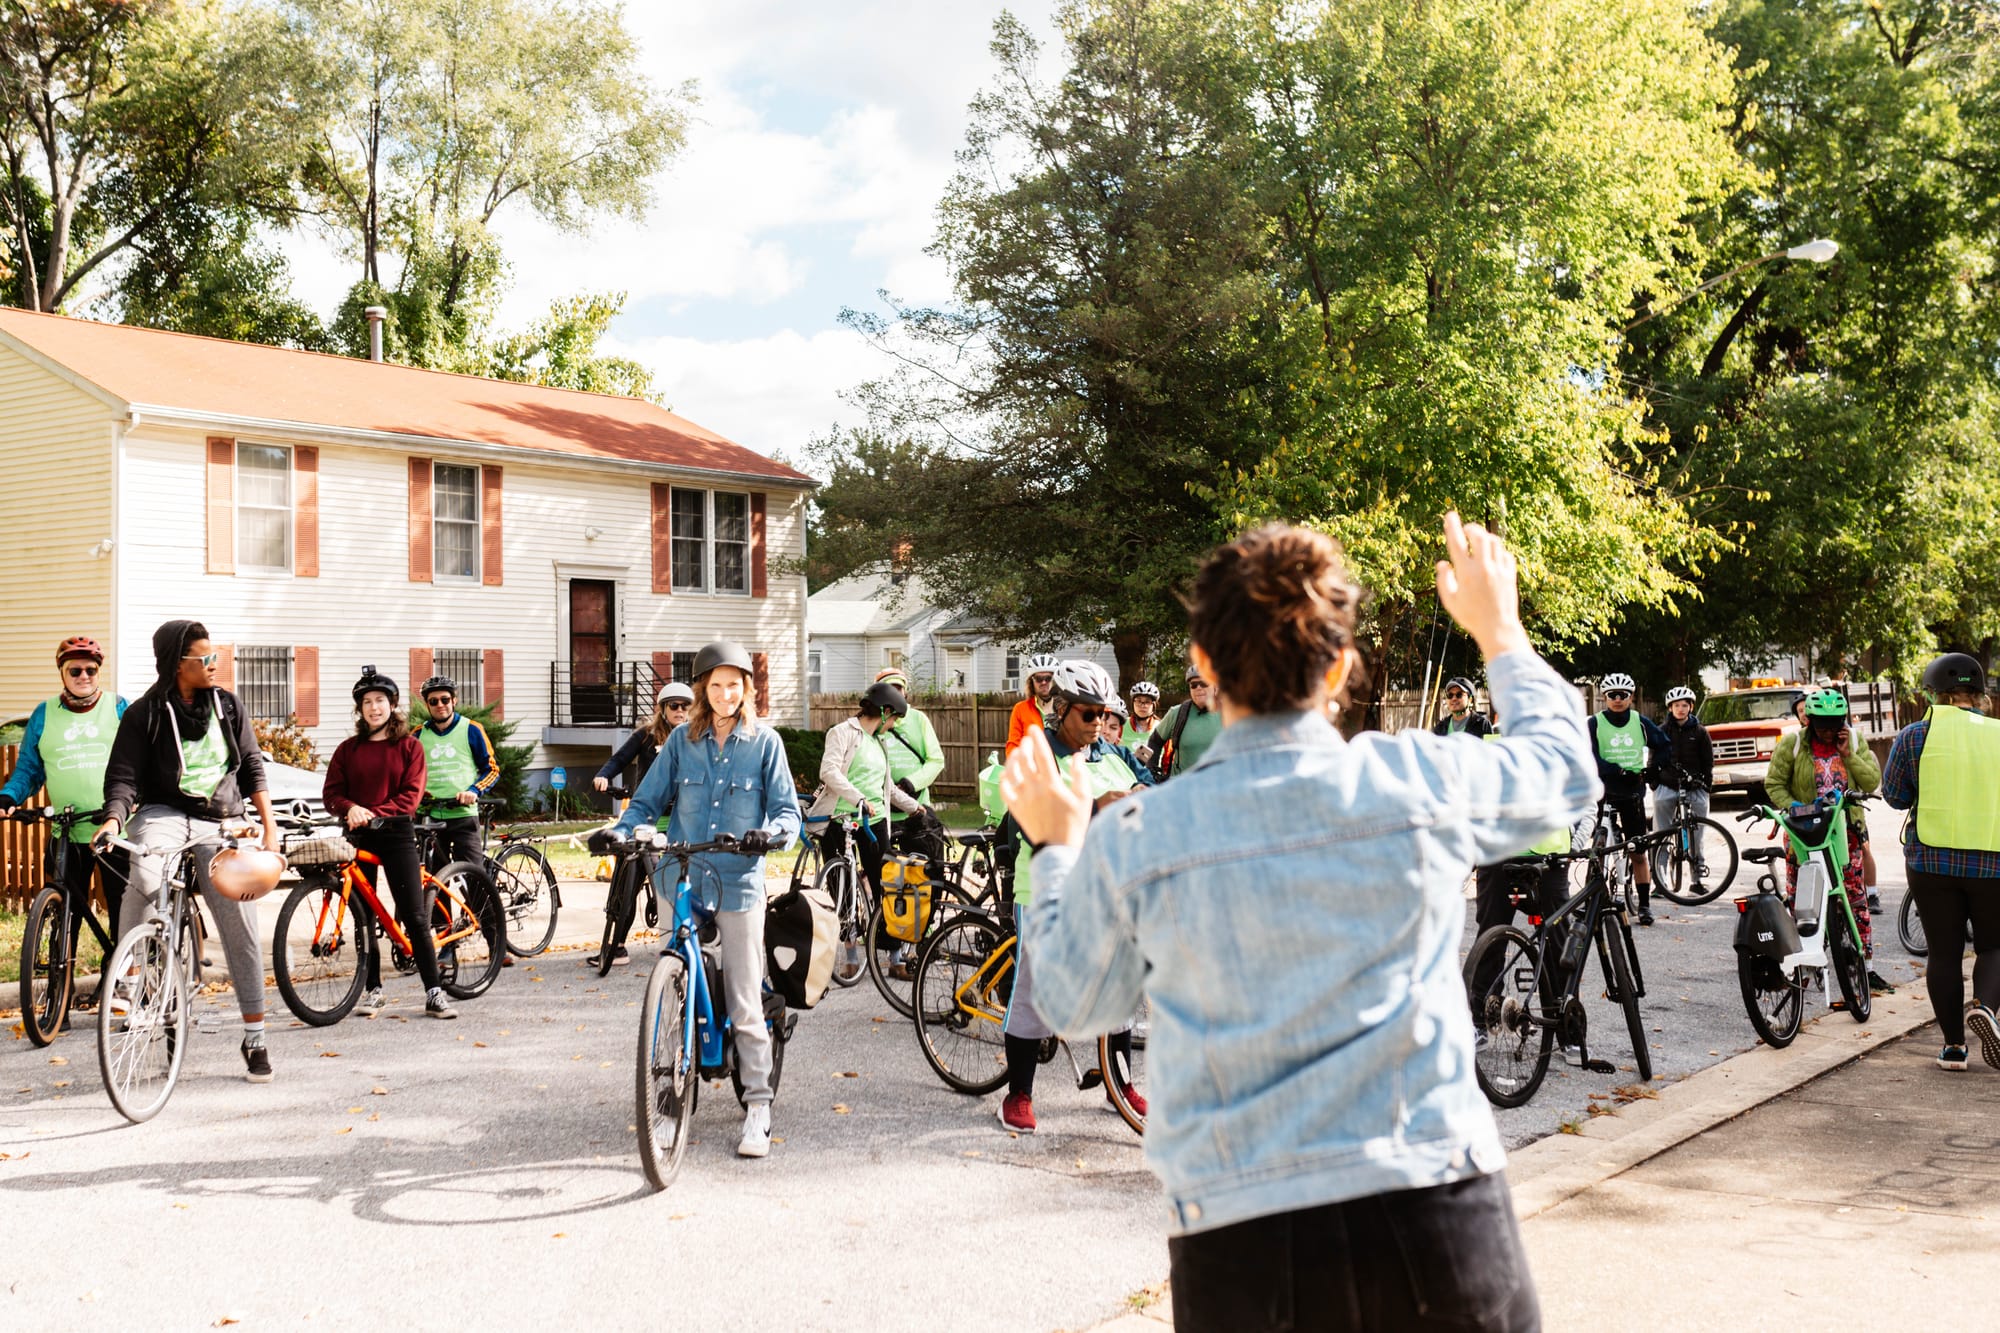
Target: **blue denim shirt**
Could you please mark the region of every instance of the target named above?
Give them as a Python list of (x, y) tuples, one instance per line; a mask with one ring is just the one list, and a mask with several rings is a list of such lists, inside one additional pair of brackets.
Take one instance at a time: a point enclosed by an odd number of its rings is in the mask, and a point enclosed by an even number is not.
[(1229, 724), (1200, 764), (1166, 784), (1132, 794), (1092, 821), (1081, 847), (1045, 846), (1033, 858), (1038, 897), (1021, 924), (1041, 1015), (1067, 1037), (1103, 1033), (1128, 1018), (1144, 992), (1151, 1005), (1145, 1156), (1166, 1187), (1179, 1233), (1380, 1193), (1437, 1185), (1501, 1169), (1505, 1152), (1473, 1071), (1473, 1031), (1457, 953), (1466, 912), (1461, 889), (1472, 867), (1506, 859), (1590, 811), (1601, 790), (1576, 693), (1534, 654), (1520, 651), (1489, 663), (1489, 682), (1508, 733), (1498, 742), (1414, 730), (1345, 740), (1317, 713), (1262, 715)]
[[(667, 833), (672, 842), (707, 842), (725, 833), (739, 836), (756, 828), (772, 834), (774, 850), (789, 846), (799, 833), (801, 819), (795, 787), (782, 741), (773, 728), (760, 722), (753, 733), (736, 726), (720, 746), (711, 734), (698, 742), (689, 739), (687, 724), (680, 725), (668, 737), (616, 827), (628, 835), (641, 824), (654, 824), (670, 802), (672, 807)], [(764, 900), (763, 856), (711, 854), (694, 858), (690, 865), (690, 884), (704, 908), (742, 913), (761, 906)], [(659, 874), (678, 874), (677, 862), (663, 859)]]

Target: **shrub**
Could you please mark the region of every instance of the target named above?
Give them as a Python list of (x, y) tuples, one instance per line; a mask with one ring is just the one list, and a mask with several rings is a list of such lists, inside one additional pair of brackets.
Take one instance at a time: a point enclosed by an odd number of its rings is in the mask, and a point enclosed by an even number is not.
[(526, 771), (533, 752), (533, 745), (508, 745), (519, 724), (517, 720), (494, 720), (492, 704), (478, 707), (461, 706), (459, 712), (483, 726), (493, 747), (500, 774), (499, 780), (490, 795), (503, 802), (502, 813), (509, 816), (519, 815), (529, 807), (526, 786)]
[(819, 785), (819, 773), (825, 747), (824, 732), (810, 729), (779, 726), (775, 728), (783, 743), (799, 794), (802, 806), (809, 802), (811, 794)]
[(312, 738), (299, 724), (295, 714), (281, 723), (260, 719), (253, 720), (253, 733), (262, 752), (273, 761), (309, 771), (318, 771), (319, 761)]

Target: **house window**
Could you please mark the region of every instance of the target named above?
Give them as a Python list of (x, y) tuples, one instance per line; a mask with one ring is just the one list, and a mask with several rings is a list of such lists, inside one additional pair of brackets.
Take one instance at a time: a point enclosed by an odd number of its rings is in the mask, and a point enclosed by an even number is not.
[(907, 654), (905, 650), (889, 646), (884, 646), (882, 656), (884, 667), (901, 668), (905, 666), (907, 659)]
[(460, 707), (476, 708), (482, 706), (483, 664), (483, 652), (476, 649), (440, 649), (433, 650), (433, 673), (451, 678), (456, 686), (457, 701)]
[(293, 713), (293, 653), (290, 647), (238, 646), (235, 650), (236, 692), (254, 720), (285, 722)]
[(291, 481), (291, 450), (286, 447), (243, 443), (237, 446), (237, 514), (239, 565), (249, 568), (288, 571), (291, 565), (292, 510)]
[(1011, 692), (1022, 689), (1021, 670), (1021, 656), (1016, 652), (1008, 652), (1005, 656), (1002, 687), (1004, 691)]
[(675, 488), (671, 497), (672, 590), (748, 595), (751, 579), (749, 495), (735, 492), (713, 492)]
[(822, 651), (809, 649), (807, 657), (807, 687), (809, 695), (822, 692)]
[(433, 507), (434, 572), (436, 578), (477, 579), (480, 575), (479, 563), (481, 541), (479, 505), (480, 473), (478, 467), (439, 463), (434, 466)]
[(671, 679), (691, 685), (693, 679), (695, 654), (691, 652), (673, 652), (671, 656)]

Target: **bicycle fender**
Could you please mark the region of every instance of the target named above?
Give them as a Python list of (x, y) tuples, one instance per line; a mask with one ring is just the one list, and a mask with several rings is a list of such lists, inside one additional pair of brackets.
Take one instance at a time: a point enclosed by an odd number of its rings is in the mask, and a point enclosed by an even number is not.
[(1780, 962), (1802, 951), (1802, 944), (1796, 923), (1785, 907), (1781, 896), (1773, 893), (1757, 893), (1748, 897), (1746, 909), (1739, 916), (1733, 948), (1740, 954), (1768, 957)]

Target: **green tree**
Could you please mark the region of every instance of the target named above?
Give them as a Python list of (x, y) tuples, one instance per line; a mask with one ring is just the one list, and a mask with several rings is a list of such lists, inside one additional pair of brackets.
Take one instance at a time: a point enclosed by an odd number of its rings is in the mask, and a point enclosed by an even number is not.
[(488, 704), (479, 707), (461, 706), (460, 712), (486, 729), (501, 774), (490, 795), (502, 802), (502, 814), (519, 815), (530, 807), (526, 787), (527, 768), (533, 757), (533, 744), (510, 744), (519, 726), (519, 719), (498, 720), (494, 717), (495, 705)]
[(605, 295), (587, 295), (553, 303), (549, 314), (520, 334), (495, 339), (488, 353), (485, 372), (496, 377), (582, 391), (658, 400), (652, 372), (632, 359), (601, 353), (597, 347), (626, 302), (624, 292)]
[(332, 350), (329, 335), (312, 309), (291, 295), (289, 271), (283, 257), (257, 236), (250, 217), (191, 209), (160, 225), (135, 250), (132, 260), (117, 277), (121, 322), (208, 336), (311, 350)]

